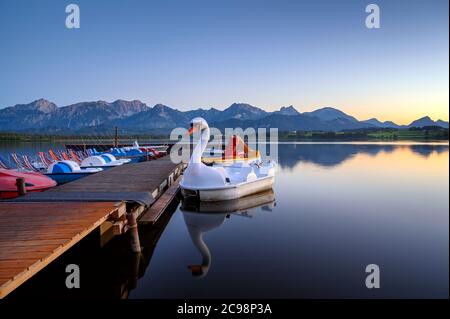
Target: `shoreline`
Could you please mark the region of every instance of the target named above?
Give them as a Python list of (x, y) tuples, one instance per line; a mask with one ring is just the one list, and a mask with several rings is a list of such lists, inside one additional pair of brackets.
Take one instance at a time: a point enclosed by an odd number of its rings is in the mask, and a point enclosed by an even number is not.
[[(278, 132), (278, 142), (308, 142), (312, 143), (329, 142), (390, 142), (405, 141), (429, 143), (430, 142), (448, 142), (449, 138), (448, 129), (429, 129), (416, 129), (412, 130), (384, 131), (344, 132)], [(80, 144), (110, 144), (114, 142), (115, 137), (110, 135), (64, 135), (51, 134), (45, 135), (28, 133), (0, 132), (0, 142), (46, 142)], [(170, 140), (170, 135), (134, 134), (129, 134), (116, 137), (120, 144), (132, 144), (136, 139), (143, 143), (175, 143), (180, 140)]]
[[(324, 139), (308, 140), (299, 140), (281, 139), (277, 142), (266, 141), (266, 144), (271, 144), (275, 143), (282, 144), (372, 144), (395, 145), (418, 145), (422, 144), (427, 145), (449, 145), (449, 139), (431, 139), (427, 140), (419, 139), (416, 140), (412, 139), (390, 140), (386, 139), (342, 139), (328, 140)], [(114, 143), (110, 140), (66, 140), (62, 139), (48, 140), (7, 140), (1, 139), (0, 144), (17, 143), (54, 143), (75, 144), (104, 145)], [(155, 139), (145, 141), (139, 141), (142, 145), (154, 143), (157, 144), (174, 144), (181, 141), (177, 141), (166, 139), (157, 140)], [(135, 139), (123, 140), (121, 138), (120, 144), (132, 144)]]

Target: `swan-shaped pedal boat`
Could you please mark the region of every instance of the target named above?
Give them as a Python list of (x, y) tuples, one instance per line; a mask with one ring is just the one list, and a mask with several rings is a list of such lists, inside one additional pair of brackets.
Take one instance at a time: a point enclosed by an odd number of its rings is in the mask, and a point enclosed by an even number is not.
[(208, 166), (202, 163), (202, 155), (207, 145), (210, 135), (210, 130), (208, 124), (203, 118), (198, 117), (191, 120), (191, 127), (187, 133), (192, 134), (197, 131), (200, 132), (200, 139), (194, 148), (193, 152), (180, 184), (183, 196), (186, 197), (195, 197), (202, 201), (218, 201), (234, 199), (271, 189), (274, 182), (276, 164), (272, 161), (264, 162), (248, 162), (238, 161), (231, 165), (218, 165)]

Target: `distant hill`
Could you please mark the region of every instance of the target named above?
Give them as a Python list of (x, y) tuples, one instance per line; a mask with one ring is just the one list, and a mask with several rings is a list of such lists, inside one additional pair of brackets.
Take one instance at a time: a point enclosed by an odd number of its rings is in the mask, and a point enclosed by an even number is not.
[(83, 102), (63, 107), (57, 107), (55, 104), (43, 99), (40, 99), (25, 105), (18, 105), (11, 107), (0, 109), (0, 130), (5, 131), (9, 130), (14, 131), (21, 131), (30, 129), (63, 128), (75, 131), (82, 128), (96, 126), (108, 123), (116, 119), (122, 119), (143, 111), (149, 109), (145, 104), (137, 100), (131, 101), (118, 100), (110, 103), (104, 101), (88, 102)]
[(419, 128), (427, 126), (439, 126), (444, 128), (448, 128), (449, 127), (449, 123), (441, 120), (435, 121), (433, 121), (429, 116), (425, 116), (412, 122), (408, 125), (409, 128), (414, 127), (419, 127)]
[(57, 110), (57, 106), (55, 104), (44, 99), (39, 99), (35, 101), (28, 104), (19, 104), (13, 107), (7, 108), (2, 110), (17, 112), (15, 111), (24, 112), (35, 112), (50, 113), (56, 110)]
[(249, 127), (256, 128), (277, 128), (281, 131), (294, 131), (298, 130), (311, 131), (329, 130), (331, 129), (327, 124), (322, 122), (316, 118), (307, 116), (301, 114), (297, 115), (291, 115), (271, 114), (267, 116), (259, 119), (242, 121), (238, 119), (232, 119), (214, 122), (211, 125), (221, 130), (228, 127), (240, 127), (244, 129)]
[(449, 123), (442, 120), (439, 120), (435, 121), (435, 123), (436, 125), (441, 127), (446, 128), (448, 129), (449, 127)]
[[(221, 120), (235, 119), (242, 120), (254, 120), (262, 118), (268, 115), (269, 113), (257, 107), (253, 106), (249, 104), (239, 103), (234, 103), (223, 111), (220, 115)], [(216, 121), (218, 120), (216, 117)]]
[(40, 99), (28, 104), (19, 104), (12, 107), (8, 107), (0, 110), (0, 130), (5, 131), (9, 130), (14, 131), (35, 128), (39, 128), (47, 126), (48, 119), (52, 114), (56, 112), (58, 108), (55, 104), (43, 99)]
[(295, 115), (299, 115), (300, 113), (291, 105), (292, 106), (285, 107), (281, 107), (280, 110), (272, 112), (274, 113), (272, 114), (287, 115), (291, 116)]
[(388, 121), (382, 122), (375, 118), (371, 118), (371, 119), (363, 121), (361, 122), (372, 125), (376, 127), (383, 128), (393, 128), (397, 129), (402, 127), (391, 121)]
[(145, 132), (146, 129), (150, 132), (164, 132), (169, 131), (173, 128), (180, 126), (186, 127), (189, 123), (189, 119), (184, 112), (182, 112), (161, 104), (157, 104), (152, 108), (147, 108), (145, 111), (137, 113), (124, 119), (117, 119), (111, 122), (111, 126), (117, 126), (131, 131), (136, 130), (134, 131)]
[(348, 121), (349, 122), (358, 122), (358, 120), (352, 116), (348, 115), (345, 113), (337, 109), (330, 107), (326, 107), (310, 112), (305, 112), (301, 114), (314, 117), (316, 117), (323, 121), (331, 121), (335, 120), (344, 119)]
[(211, 122), (219, 118), (222, 112), (222, 111), (213, 108), (205, 110), (206, 109), (201, 109), (192, 110), (184, 112), (187, 118), (191, 119), (195, 117), (201, 117), (205, 119), (206, 121)]
[(96, 134), (113, 129), (116, 126), (129, 133), (166, 134), (176, 127), (187, 127), (192, 118), (200, 116), (205, 118), (211, 126), (221, 129), (228, 127), (277, 128), (281, 131), (338, 131), (371, 128), (409, 128), (414, 127), (437, 126), (448, 128), (448, 123), (441, 120), (434, 121), (427, 116), (417, 120), (406, 126), (400, 126), (390, 121), (382, 122), (374, 118), (364, 121), (360, 121), (336, 108), (326, 107), (310, 112), (301, 113), (293, 106), (281, 107), (278, 111), (268, 112), (258, 107), (243, 103), (234, 103), (222, 111), (214, 108), (182, 111), (160, 104), (150, 107), (138, 100), (129, 101), (123, 100), (117, 100), (113, 102), (100, 101), (82, 102), (66, 106), (59, 107), (55, 104), (44, 99), (40, 99), (27, 104), (20, 104), (0, 109), (0, 131), (8, 131), (49, 133)]

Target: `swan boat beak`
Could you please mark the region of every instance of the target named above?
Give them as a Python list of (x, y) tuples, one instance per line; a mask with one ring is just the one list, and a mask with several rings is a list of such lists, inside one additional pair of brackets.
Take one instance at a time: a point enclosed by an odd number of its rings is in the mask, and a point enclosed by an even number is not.
[(191, 126), (188, 130), (188, 135), (191, 135), (198, 130), (196, 128), (195, 126)]

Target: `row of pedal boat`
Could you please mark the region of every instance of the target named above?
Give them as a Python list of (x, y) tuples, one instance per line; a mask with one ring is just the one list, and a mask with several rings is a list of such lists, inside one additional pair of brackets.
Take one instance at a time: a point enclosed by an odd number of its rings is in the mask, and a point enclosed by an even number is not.
[(55, 186), (58, 184), (64, 184), (111, 168), (126, 164), (144, 161), (157, 158), (165, 155), (164, 151), (158, 151), (152, 147), (139, 147), (135, 145), (133, 147), (125, 148), (114, 148), (107, 152), (100, 152), (95, 149), (89, 149), (84, 152), (70, 149), (63, 151), (56, 151), (50, 150), (46, 153), (40, 151), (34, 159), (27, 155), (19, 155), (14, 153), (10, 155), (10, 161), (0, 157), (0, 199), (14, 198), (18, 196), (18, 188), (16, 184), (18, 178), (23, 178), (25, 182), (25, 188), (27, 192), (39, 192)]

